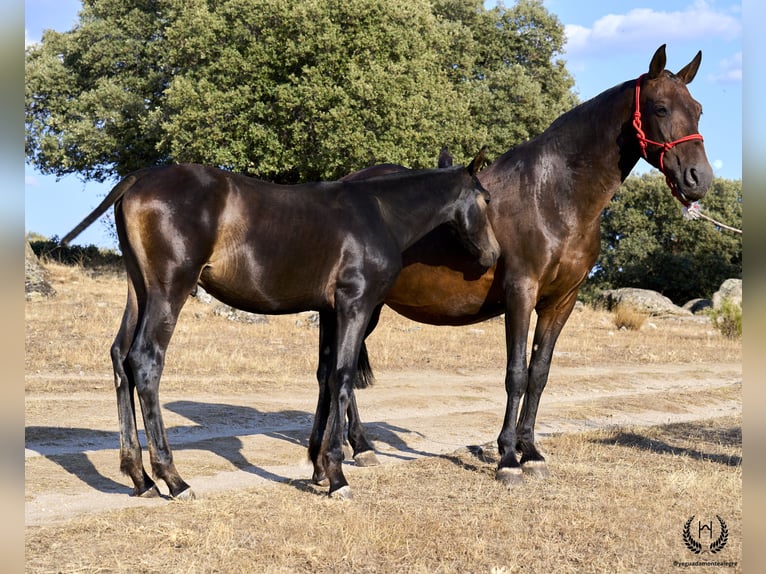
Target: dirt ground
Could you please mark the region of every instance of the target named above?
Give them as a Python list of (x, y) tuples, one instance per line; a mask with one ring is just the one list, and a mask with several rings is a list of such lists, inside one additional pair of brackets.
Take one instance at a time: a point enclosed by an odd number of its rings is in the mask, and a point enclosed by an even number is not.
[[(238, 391), (236, 377), (230, 381), (231, 392), (205, 392), (205, 379), (196, 380), (181, 393), (173, 383), (160, 397), (177, 468), (198, 495), (311, 477), (311, 468), (305, 456), (316, 398), (316, 381), (308, 375), (287, 388), (273, 382), (256, 394)], [(53, 525), (83, 514), (95, 514), (109, 509), (168, 504), (165, 499), (142, 500), (130, 497), (131, 482), (119, 473), (116, 405), (111, 381), (100, 375), (72, 375), (72, 393), (38, 391), (27, 394), (25, 430), (25, 517), (27, 526)], [(616, 426), (639, 426), (706, 419), (741, 414), (741, 362), (696, 364), (657, 363), (638, 366), (560, 366), (554, 368), (540, 408), (536, 433), (544, 451), (546, 435)], [(375, 386), (357, 392), (361, 416), (383, 465), (401, 464), (414, 459), (453, 452), (464, 447), (477, 446), (492, 449), (502, 421), (505, 398), (502, 369), (466, 373), (425, 370), (378, 372)], [(63, 382), (58, 372), (27, 373), (27, 381), (44, 390), (46, 381)], [(348, 479), (365, 470), (347, 462)], [(556, 463), (554, 459), (548, 461), (554, 473)]]
[(170, 503), (164, 483), (160, 499), (131, 498), (132, 484), (119, 471), (116, 403), (108, 352), (124, 307), (125, 285), (122, 275), (51, 264), (47, 266), (56, 296), (28, 299), (25, 311), (25, 559), (27, 572), (446, 572), (666, 572), (692, 556), (680, 533), (691, 515), (723, 516), (730, 536), (722, 558), (739, 565), (742, 545), (742, 341), (725, 339), (706, 317), (648, 317), (639, 329), (620, 329), (616, 314), (582, 305), (573, 313), (559, 341), (537, 421), (538, 446), (548, 455), (549, 479), (529, 477), (510, 491), (493, 479), (504, 407), (505, 326), (502, 317), (467, 327), (439, 327), (414, 323), (386, 309), (368, 344), (377, 382), (357, 394), (360, 411), (382, 466), (364, 469), (347, 460), (345, 471), (355, 496), (352, 503), (331, 501), (309, 481), (313, 471), (305, 456), (317, 394), (315, 377), (318, 328), (309, 315), (270, 316), (266, 322), (244, 323), (219, 313), (215, 304), (191, 298), (183, 310), (168, 352), (159, 397), (177, 468), (198, 496), (194, 504)]

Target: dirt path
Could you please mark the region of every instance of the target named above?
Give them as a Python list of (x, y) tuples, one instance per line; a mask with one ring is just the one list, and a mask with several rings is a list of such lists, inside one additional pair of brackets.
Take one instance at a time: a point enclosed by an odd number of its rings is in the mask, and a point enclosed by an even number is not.
[[(311, 468), (306, 459), (306, 446), (316, 399), (316, 382), (308, 378), (287, 389), (274, 389), (255, 395), (164, 392), (161, 396), (170, 442), (174, 449), (177, 467), (198, 496), (228, 489), (238, 489), (280, 481), (310, 479)], [(145, 505), (168, 504), (164, 499), (140, 500), (130, 497), (129, 479), (119, 474), (116, 408), (113, 393), (102, 378), (93, 379), (93, 390), (69, 394), (37, 392), (27, 396), (25, 454), (26, 524), (30, 526), (57, 523), (85, 513)], [(642, 426), (734, 415), (741, 413), (741, 364), (666, 364), (596, 367), (556, 367), (544, 395), (536, 429), (544, 451), (547, 434), (580, 431), (613, 426)], [(461, 373), (421, 372), (378, 372), (376, 385), (357, 394), (362, 419), (383, 465), (452, 452), (464, 446), (494, 443), (501, 425), (505, 400), (502, 371)], [(38, 379), (61, 380), (54, 373), (29, 375)], [(349, 463), (348, 473), (365, 472)]]

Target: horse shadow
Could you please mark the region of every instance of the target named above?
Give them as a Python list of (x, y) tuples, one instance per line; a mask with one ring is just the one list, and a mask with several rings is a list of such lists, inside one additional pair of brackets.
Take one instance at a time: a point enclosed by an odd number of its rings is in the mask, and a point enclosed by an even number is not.
[(384, 454), (387, 457), (393, 458), (405, 461), (417, 458), (439, 456), (433, 453), (411, 447), (403, 436), (415, 434), (424, 439), (424, 434), (399, 426), (393, 425), (384, 421), (375, 421), (364, 424), (365, 433), (376, 445), (385, 444), (389, 447)]
[(118, 432), (103, 431), (86, 428), (67, 428), (47, 426), (25, 426), (25, 449), (36, 452), (47, 460), (55, 463), (70, 474), (80, 479), (95, 490), (106, 493), (117, 493), (126, 491), (126, 486), (102, 474), (88, 456), (89, 452), (114, 448), (114, 445), (119, 444)]
[[(189, 450), (203, 450), (211, 452), (228, 461), (233, 467), (273, 482), (288, 483), (301, 490), (308, 490), (310, 481), (297, 480), (277, 474), (250, 460), (246, 455), (244, 442), (240, 437), (261, 435), (286, 442), (307, 449), (314, 413), (298, 410), (287, 410), (267, 412), (248, 406), (182, 400), (165, 403), (162, 407), (183, 417), (195, 424), (175, 426), (167, 430), (169, 442), (174, 452)], [(132, 493), (132, 488), (103, 474), (89, 458), (89, 453), (116, 449), (119, 444), (119, 432), (83, 428), (67, 428), (51, 426), (27, 426), (25, 430), (25, 448), (38, 453), (97, 491), (105, 493)], [(405, 460), (437, 455), (410, 447), (403, 437), (412, 432), (408, 429), (383, 422), (374, 422), (367, 425), (375, 442), (389, 445), (385, 455)], [(142, 445), (146, 462), (146, 433), (140, 428), (139, 439)]]
[(735, 467), (742, 466), (742, 456), (705, 452), (694, 448), (674, 445), (673, 442), (687, 442), (691, 439), (704, 443), (714, 443), (724, 447), (742, 448), (742, 426), (733, 426), (726, 428), (710, 428), (698, 423), (677, 423), (661, 427), (666, 439), (653, 438), (631, 431), (624, 430), (618, 432), (614, 437), (593, 440), (594, 443), (612, 446), (627, 446), (653, 453), (687, 457), (700, 461), (712, 462), (726, 466)]

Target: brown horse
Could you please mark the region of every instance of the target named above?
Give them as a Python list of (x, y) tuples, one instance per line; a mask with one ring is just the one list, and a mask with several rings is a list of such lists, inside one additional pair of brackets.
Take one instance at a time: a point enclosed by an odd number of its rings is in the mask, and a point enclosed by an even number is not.
[[(409, 319), (436, 325), (468, 325), (505, 313), (507, 358), (506, 377), (507, 405), (498, 444), (501, 457), (495, 477), (509, 486), (521, 482), (523, 470), (544, 477), (547, 473), (544, 457), (535, 446), (534, 428), (541, 395), (547, 382), (555, 343), (575, 304), (578, 290), (597, 260), (600, 248), (600, 215), (641, 156), (664, 173), (671, 191), (685, 205), (704, 196), (713, 178), (698, 128), (701, 109), (686, 87), (694, 78), (701, 61), (701, 52), (675, 75), (665, 69), (666, 56), (664, 44), (653, 54), (648, 73), (607, 90), (557, 118), (543, 134), (508, 151), (480, 173), (479, 179), (492, 195), (489, 216), (503, 253), (496, 267), (478, 273), (475, 264), (444, 228), (437, 228), (403, 253), (404, 268), (384, 302)], [(370, 442), (366, 439), (352, 399), (349, 415), (349, 437), (356, 458), (372, 459)], [(538, 315), (529, 362), (527, 358), (527, 339), (533, 309)], [(346, 176), (350, 180), (376, 175), (377, 165)]]
[(128, 299), (120, 328), (111, 349), (119, 413), (121, 470), (132, 478), (135, 495), (156, 496), (157, 487), (144, 469), (137, 430), (134, 393), (139, 394), (153, 475), (165, 481), (173, 498), (193, 497), (192, 491), (176, 470), (162, 418), (158, 394), (166, 350), (183, 304), (198, 284), (221, 301), (246, 311), (275, 314), (312, 310), (320, 311), (320, 367), (325, 371), (312, 436), (317, 446), (313, 452), (315, 475), (327, 473), (332, 496), (350, 497), (350, 489), (342, 471), (342, 432), (352, 387), (363, 384), (358, 372), (364, 336), (375, 326), (370, 317), (379, 313), (386, 291), (392, 286), (402, 266), (401, 252), (440, 224), (450, 224), (483, 267), (494, 266), (500, 250), (486, 216), (488, 195), (474, 174), (483, 157), (481, 153), (468, 168), (435, 169), (401, 173), (354, 182), (330, 182), (283, 186), (199, 165), (181, 165), (143, 169), (123, 179), (90, 215), (61, 241), (67, 243), (114, 204), (116, 226), (128, 277)]

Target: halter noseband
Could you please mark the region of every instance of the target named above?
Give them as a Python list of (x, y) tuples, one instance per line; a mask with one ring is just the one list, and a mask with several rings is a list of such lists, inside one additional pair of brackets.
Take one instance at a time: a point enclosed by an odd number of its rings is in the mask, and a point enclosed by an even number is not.
[(679, 143), (696, 140), (704, 141), (702, 135), (698, 133), (685, 136), (676, 140), (666, 143), (658, 142), (648, 139), (645, 135), (642, 129), (640, 107), (640, 87), (643, 79), (646, 74), (642, 74), (636, 81), (635, 94), (635, 110), (633, 116), (633, 126), (636, 130), (636, 134), (643, 158), (647, 160), (647, 145), (649, 144), (657, 146), (661, 148), (659, 159), (660, 171), (665, 175), (667, 184), (674, 196), (687, 208), (691, 205), (678, 190), (677, 185), (673, 182), (665, 171), (664, 166), (664, 157), (665, 153)]

